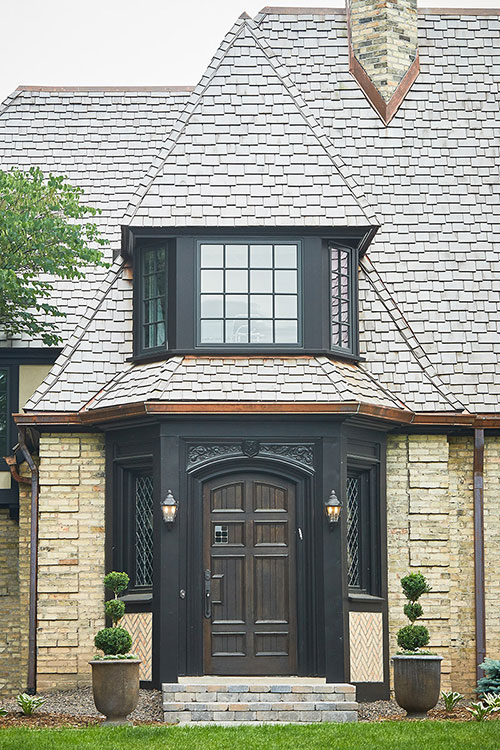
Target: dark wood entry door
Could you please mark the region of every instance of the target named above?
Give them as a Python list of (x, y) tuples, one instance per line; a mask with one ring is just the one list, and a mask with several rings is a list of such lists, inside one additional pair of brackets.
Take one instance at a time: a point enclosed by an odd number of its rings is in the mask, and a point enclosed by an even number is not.
[(289, 675), (296, 673), (295, 489), (293, 484), (264, 473), (246, 472), (208, 481), (203, 485), (204, 587), (204, 668), (206, 674), (233, 675)]

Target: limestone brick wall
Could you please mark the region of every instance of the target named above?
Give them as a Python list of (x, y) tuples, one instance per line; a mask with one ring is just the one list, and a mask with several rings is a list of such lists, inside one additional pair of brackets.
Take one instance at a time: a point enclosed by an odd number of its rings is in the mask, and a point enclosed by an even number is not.
[[(104, 509), (105, 469), (103, 436), (98, 434), (66, 434), (42, 434), (40, 445), (40, 492), (38, 602), (38, 689), (63, 688), (90, 683), (90, 669), (88, 661), (94, 653), (93, 638), (98, 629), (104, 625), (103, 607), (104, 543)], [(27, 602), (27, 590), (21, 596)]]
[(0, 509), (0, 697), (8, 697), (16, 693), (23, 687), (20, 675), (20, 652), (19, 647), (20, 639), (19, 616), (19, 572), (18, 568), (19, 550), (18, 523), (10, 518), (8, 509)]
[(500, 660), (500, 436), (494, 437), (486, 437), (485, 442), (484, 500), (485, 550), (486, 627), (486, 652), (488, 657)]
[(422, 600), (425, 618), (421, 621), (430, 629), (432, 650), (442, 655), (443, 689), (451, 688), (470, 695), (475, 685), (473, 513), (472, 471), (473, 465), (473, 438), (441, 435), (389, 436), (387, 464), (388, 547), (390, 649), (393, 654), (397, 650), (396, 631), (407, 622), (402, 610), (404, 603), (400, 585), (400, 577), (411, 571), (421, 571), (429, 580), (433, 591)]

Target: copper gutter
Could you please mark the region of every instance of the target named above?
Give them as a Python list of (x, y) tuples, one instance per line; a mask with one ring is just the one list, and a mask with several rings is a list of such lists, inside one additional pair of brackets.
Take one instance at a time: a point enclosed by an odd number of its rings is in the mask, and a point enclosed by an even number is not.
[(486, 655), (485, 599), (485, 559), (484, 536), (484, 429), (474, 429), (473, 488), (474, 516), (474, 568), (475, 590), (475, 630), (476, 652), (476, 675), (478, 680), (482, 675), (482, 671), (478, 666), (484, 662)]
[(8, 466), (13, 479), (18, 483), (26, 484), (30, 484), (31, 480), (28, 478), (20, 475), (17, 470), (17, 463), (16, 454), (19, 447), (19, 444), (13, 448), (13, 454), (8, 456), (2, 457)]

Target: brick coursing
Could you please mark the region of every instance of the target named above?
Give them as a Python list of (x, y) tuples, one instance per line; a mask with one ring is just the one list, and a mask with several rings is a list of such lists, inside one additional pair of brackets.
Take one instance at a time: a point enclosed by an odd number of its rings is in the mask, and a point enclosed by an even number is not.
[(484, 501), (485, 553), (486, 623), (486, 653), (489, 658), (500, 659), (500, 617), (499, 613), (500, 591), (500, 490), (500, 436), (496, 436), (485, 439)]
[(19, 614), (18, 527), (17, 522), (9, 518), (9, 510), (0, 508), (0, 697), (9, 696), (22, 688), (19, 672), (20, 662)]
[(423, 599), (424, 615), (422, 623), (428, 626), (431, 636), (430, 649), (444, 657), (442, 665), (442, 689), (454, 689), (471, 696), (475, 685), (475, 637), (472, 467), (473, 463), (473, 437), (437, 435), (389, 436), (387, 466), (388, 547), (389, 624), (391, 654), (397, 650), (396, 635), (398, 629), (407, 622), (402, 610), (404, 602), (400, 586), (400, 578), (408, 572), (421, 571), (429, 580), (433, 591)]
[(390, 101), (397, 87), (415, 58), (417, 50), (417, 0), (350, 0), (350, 20), (353, 54), (364, 69), (386, 102)]

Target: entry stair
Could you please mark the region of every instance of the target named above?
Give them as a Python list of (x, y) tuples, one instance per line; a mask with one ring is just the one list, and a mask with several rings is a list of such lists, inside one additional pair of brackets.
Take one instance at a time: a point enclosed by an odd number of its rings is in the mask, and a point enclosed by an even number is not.
[(358, 719), (358, 705), (356, 701), (356, 690), (353, 685), (328, 683), (320, 678), (282, 677), (208, 677), (180, 677), (179, 683), (163, 684), (163, 706), (165, 722), (183, 724), (212, 724), (227, 725), (336, 722), (352, 722)]

